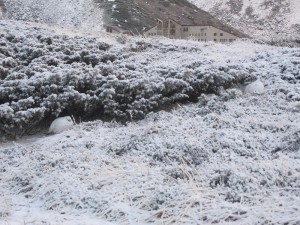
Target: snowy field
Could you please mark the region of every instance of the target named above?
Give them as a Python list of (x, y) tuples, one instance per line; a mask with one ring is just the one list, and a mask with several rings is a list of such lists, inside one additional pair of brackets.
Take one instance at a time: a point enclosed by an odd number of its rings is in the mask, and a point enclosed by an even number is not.
[[(233, 82), (227, 90), (216, 84), (215, 91), (198, 93), (197, 102), (192, 103), (185, 97), (180, 99), (174, 92), (173, 104), (154, 110), (145, 111), (145, 118), (124, 123), (95, 121), (80, 123), (60, 134), (48, 135), (41, 133), (31, 136), (25, 136), (16, 141), (3, 141), (0, 145), (0, 225), (81, 224), (121, 225), (166, 224), (289, 224), (300, 225), (300, 48), (278, 48), (246, 42), (236, 42), (229, 45), (180, 41), (128, 38), (125, 42), (116, 36), (103, 35), (95, 38), (65, 36), (66, 43), (87, 43), (91, 40), (103, 42), (113, 46), (110, 51), (120, 54), (118, 60), (105, 62), (114, 73), (121, 73), (132, 82), (157, 80), (157, 84), (169, 79), (165, 74), (183, 73), (191, 80), (197, 71), (205, 74), (218, 73), (214, 78), (226, 77)], [(1, 21), (0, 28), (3, 38), (9, 34), (19, 37), (28, 37), (32, 48), (35, 42), (26, 35), (38, 33), (45, 37), (52, 37), (52, 30), (34, 28), (32, 24), (10, 21)], [(44, 72), (39, 68), (45, 68), (42, 57), (48, 58), (44, 55), (27, 64), (17, 60), (19, 66), (14, 70), (15, 74), (30, 69), (40, 76)], [(263, 94), (245, 94), (245, 84), (258, 78), (264, 85)], [(2, 67), (11, 71), (5, 55), (12, 45), (2, 39), (0, 59)], [(74, 68), (83, 73), (92, 67), (84, 63), (74, 63)], [(62, 71), (68, 67), (62, 61), (47, 72)], [(0, 81), (0, 94), (12, 78), (3, 74), (4, 79)], [(140, 48), (135, 44), (141, 40), (153, 47)], [(19, 75), (20, 82), (26, 83), (31, 79)], [(50, 56), (59, 58), (62, 53), (59, 49)], [(0, 111), (8, 105), (0, 101)], [(84, 47), (79, 44), (72, 47), (80, 50)], [(36, 43), (36, 49), (44, 46), (40, 43)], [(236, 83), (241, 76), (244, 83)], [(195, 82), (185, 80), (188, 86)], [(177, 75), (177, 80), (186, 79)]]

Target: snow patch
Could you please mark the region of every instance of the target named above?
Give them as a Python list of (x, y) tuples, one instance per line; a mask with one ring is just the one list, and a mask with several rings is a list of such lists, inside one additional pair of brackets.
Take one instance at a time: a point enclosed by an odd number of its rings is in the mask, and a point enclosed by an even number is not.
[(260, 80), (256, 80), (256, 81), (249, 84), (245, 87), (245, 93), (250, 94), (259, 94), (257, 95), (262, 94), (266, 91), (265, 90), (264, 85)]
[(291, 25), (296, 24), (300, 24), (300, 1), (298, 0), (290, 0), (290, 8), (291, 14), (290, 21)]
[(57, 134), (62, 132), (70, 128), (74, 125), (72, 118), (69, 116), (64, 117), (57, 118), (51, 123), (48, 134)]

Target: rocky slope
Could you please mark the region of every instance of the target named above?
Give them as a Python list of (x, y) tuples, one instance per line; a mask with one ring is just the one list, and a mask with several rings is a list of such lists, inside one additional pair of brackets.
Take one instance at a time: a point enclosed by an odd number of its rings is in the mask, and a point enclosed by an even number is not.
[(297, 0), (251, 0), (213, 0), (208, 2), (204, 0), (189, 0), (190, 2), (207, 11), (223, 21), (245, 32), (246, 33), (259, 38), (272, 38), (276, 39), (281, 38), (300, 38), (300, 2)]
[(12, 19), (30, 21), (53, 24), (58, 24), (68, 26), (73, 26), (96, 31), (102, 30), (103, 26), (102, 19), (102, 13), (101, 9), (97, 6), (93, 0), (53, 0), (49, 1), (45, 0), (4, 0), (5, 5), (7, 9), (7, 18)]

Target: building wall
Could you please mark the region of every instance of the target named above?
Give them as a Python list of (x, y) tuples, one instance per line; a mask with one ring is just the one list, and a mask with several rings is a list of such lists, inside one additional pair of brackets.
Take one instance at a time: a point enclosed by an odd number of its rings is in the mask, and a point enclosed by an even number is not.
[(205, 41), (210, 41), (209, 36), (210, 36), (209, 33), (210, 31), (208, 26), (183, 26), (182, 29), (182, 39), (192, 40), (197, 41), (202, 41), (207, 42)]
[(212, 41), (225, 43), (227, 42), (231, 42), (237, 39), (238, 39), (238, 37), (234, 35), (227, 32), (226, 32), (214, 27), (210, 27), (209, 30), (209, 39)]
[(173, 39), (180, 39), (182, 38), (181, 29), (182, 26), (179, 24), (173, 21), (160, 21), (157, 26), (154, 27), (144, 33), (144, 35), (148, 37), (151, 36), (164, 36)]
[(171, 38), (178, 39), (182, 39), (182, 26), (179, 24), (175, 22), (171, 21), (171, 22), (174, 26), (175, 31), (175, 35), (171, 36)]
[(164, 31), (158, 30), (158, 26), (156, 26), (144, 33), (144, 35), (148, 37), (155, 36), (163, 36), (168, 37), (174, 39), (183, 39), (190, 40), (207, 42), (208, 41), (223, 42), (221, 43), (231, 42), (237, 39), (238, 37), (227, 32), (221, 30), (217, 28), (210, 26), (182, 26), (179, 24), (172, 21), (171, 22), (173, 31), (175, 27), (175, 33), (170, 32), (169, 27), (170, 29), (170, 25), (165, 22), (163, 25), (159, 24), (160, 28), (164, 26)]
[(152, 28), (144, 33), (144, 34), (146, 37), (157, 36), (158, 35), (157, 26), (156, 26)]

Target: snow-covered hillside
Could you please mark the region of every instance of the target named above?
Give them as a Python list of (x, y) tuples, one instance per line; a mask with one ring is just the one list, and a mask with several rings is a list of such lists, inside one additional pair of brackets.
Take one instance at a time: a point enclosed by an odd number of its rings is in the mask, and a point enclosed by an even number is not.
[(28, 0), (4, 0), (7, 10), (7, 16), (9, 19), (13, 19), (46, 23), (55, 24), (59, 24), (67, 26), (74, 26), (80, 28), (98, 31), (103, 29), (102, 14), (101, 9), (95, 4), (93, 0)]
[[(1, 75), (0, 86), (1, 109), (18, 106), (17, 101), (3, 102), (10, 99), (26, 97), (27, 90), (36, 94), (44, 90), (43, 95), (33, 98), (37, 102), (47, 98), (48, 90), (55, 90), (64, 83), (62, 95), (83, 84), (89, 84), (89, 73), (93, 71), (92, 84), (98, 85), (103, 84), (103, 88), (81, 94), (98, 96), (107, 95), (106, 104), (117, 106), (119, 111), (139, 107), (144, 110), (146, 118), (139, 120), (129, 120), (125, 123), (94, 121), (81, 123), (60, 134), (46, 136), (41, 133), (12, 142), (7, 141), (0, 144), (0, 225), (29, 224), (33, 225), (68, 224), (134, 225), (161, 224), (190, 225), (195, 224), (291, 224), (296, 225), (300, 223), (300, 79), (300, 48), (279, 48), (239, 41), (229, 44), (203, 43), (162, 39), (139, 39), (129, 36), (127, 40), (111, 35), (108, 43), (107, 37), (63, 36), (53, 34), (52, 30), (38, 28), (26, 23), (11, 21), (1, 21), (0, 28), (2, 34), (0, 43)], [(137, 102), (120, 105), (121, 84), (126, 84), (126, 91), (140, 91), (136, 96)], [(145, 110), (148, 103), (159, 101), (159, 93), (168, 90), (165, 100), (175, 100), (153, 112)], [(205, 92), (197, 94), (194, 103), (188, 102), (186, 94), (176, 92), (200, 85)], [(246, 81), (251, 82), (258, 78), (264, 87), (260, 85), (261, 92), (244, 93)], [(103, 56), (118, 55), (96, 63), (93, 68), (89, 55)], [(212, 84), (217, 84), (211, 93), (204, 88)], [(18, 84), (22, 89), (13, 95), (11, 91), (19, 86), (11, 84)], [(248, 77), (241, 83), (233, 83), (240, 77)], [(125, 100), (134, 93), (128, 92), (121, 97)], [(21, 104), (17, 110), (22, 111), (27, 104)], [(71, 77), (73, 87), (65, 81)], [(58, 82), (58, 85), (49, 85), (50, 81)], [(202, 77), (207, 77), (206, 83), (202, 83)], [(233, 84), (224, 83), (224, 78)], [(69, 71), (69, 78), (63, 72)], [(85, 52), (81, 56), (76, 52)], [(9, 61), (5, 54), (10, 54)]]
[(275, 0), (271, 1), (267, 0), (214, 0), (210, 1), (202, 0), (188, 0), (191, 2), (212, 14), (223, 21), (239, 29), (252, 36), (260, 38), (300, 38), (300, 0)]
[[(266, 0), (213, 0), (209, 1), (203, 0), (188, 0), (200, 8), (207, 11), (225, 23), (234, 27), (253, 37), (263, 39), (299, 39), (300, 35), (300, 0), (276, 0), (272, 1)], [(102, 10), (109, 10), (114, 9), (113, 1), (76, 0), (4, 0), (6, 5), (8, 18), (65, 25), (70, 26), (74, 26), (98, 31), (103, 29), (103, 20), (101, 7), (110, 7)], [(116, 13), (121, 12), (123, 20), (133, 23), (128, 27), (150, 26), (149, 25), (141, 25), (142, 21), (148, 15), (143, 15), (143, 10), (136, 15), (128, 14), (132, 7), (121, 1), (119, 3), (121, 8), (118, 10), (112, 10)], [(110, 25), (112, 14), (108, 13), (109, 17), (106, 22)], [(118, 16), (115, 20), (119, 20)], [(136, 17), (140, 19), (133, 19)]]

